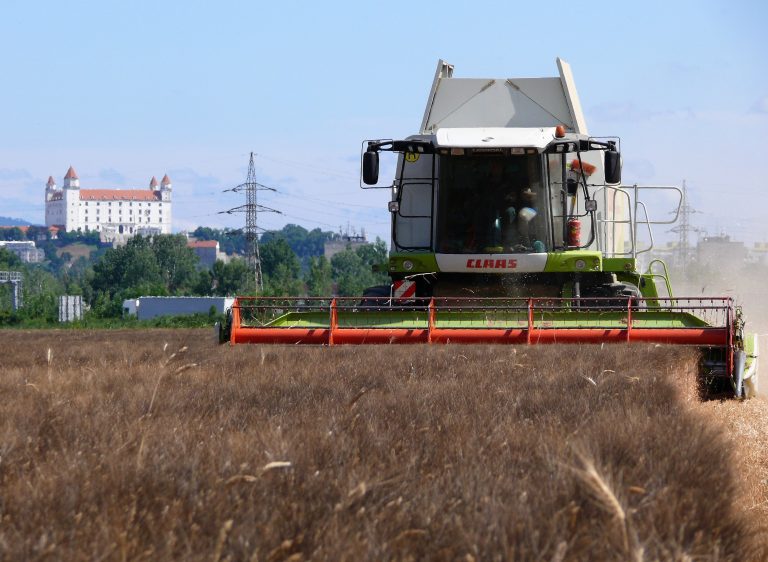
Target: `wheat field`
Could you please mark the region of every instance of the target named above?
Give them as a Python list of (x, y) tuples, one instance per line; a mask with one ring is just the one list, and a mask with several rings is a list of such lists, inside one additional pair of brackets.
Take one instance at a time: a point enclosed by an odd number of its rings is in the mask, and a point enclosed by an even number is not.
[(696, 353), (691, 349), (654, 346), (394, 346), (317, 348), (214, 345), (211, 333), (203, 330), (128, 331), (4, 331), (0, 369), (0, 560), (475, 560), (759, 560), (768, 558), (765, 518), (768, 513), (768, 409), (763, 398), (747, 402), (699, 402), (695, 388)]

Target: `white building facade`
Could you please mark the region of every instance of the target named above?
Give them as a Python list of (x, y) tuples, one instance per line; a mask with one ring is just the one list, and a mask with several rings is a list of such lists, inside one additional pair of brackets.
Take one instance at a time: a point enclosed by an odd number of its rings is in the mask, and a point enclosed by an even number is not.
[(34, 241), (0, 241), (0, 248), (3, 248), (13, 253), (24, 263), (41, 263), (45, 258), (44, 250), (37, 248)]
[(46, 206), (46, 226), (56, 226), (68, 232), (78, 231), (85, 232), (98, 231), (103, 241), (118, 241), (136, 235), (170, 234), (172, 213), (172, 185), (167, 173), (159, 184), (154, 176), (151, 180), (148, 189), (81, 189), (79, 178), (71, 165), (64, 179), (63, 188), (58, 188), (53, 178), (49, 177), (45, 190)]

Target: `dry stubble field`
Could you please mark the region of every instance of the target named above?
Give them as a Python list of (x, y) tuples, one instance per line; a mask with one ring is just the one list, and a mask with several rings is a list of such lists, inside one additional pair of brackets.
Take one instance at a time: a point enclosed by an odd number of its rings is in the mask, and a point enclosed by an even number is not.
[(434, 346), (315, 348), (242, 346), (216, 347), (208, 330), (3, 332), (0, 388), (0, 560), (555, 560), (766, 560), (768, 409), (764, 401), (698, 403), (692, 378), (696, 356), (688, 349), (646, 346), (555, 346), (538, 348)]

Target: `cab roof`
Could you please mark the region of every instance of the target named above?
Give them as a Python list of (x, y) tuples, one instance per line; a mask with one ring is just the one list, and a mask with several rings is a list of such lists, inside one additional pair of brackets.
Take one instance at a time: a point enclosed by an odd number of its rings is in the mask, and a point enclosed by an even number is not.
[(550, 144), (555, 138), (555, 127), (534, 127), (524, 128), (485, 127), (481, 128), (440, 128), (435, 133), (435, 147), (486, 148), (509, 147), (518, 147), (535, 148), (540, 152)]

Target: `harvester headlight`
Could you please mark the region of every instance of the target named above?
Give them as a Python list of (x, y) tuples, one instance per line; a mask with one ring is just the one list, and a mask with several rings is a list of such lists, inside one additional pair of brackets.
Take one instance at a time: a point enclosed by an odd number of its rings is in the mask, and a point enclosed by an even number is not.
[(586, 264), (584, 260), (582, 259), (577, 259), (574, 264), (576, 269), (578, 270), (582, 270), (585, 268)]
[(403, 267), (406, 271), (410, 271), (413, 269), (414, 265), (414, 263), (410, 260), (404, 260), (403, 263)]
[(400, 208), (399, 201), (390, 201), (388, 204), (388, 208), (389, 212), (393, 213), (397, 213), (398, 212)]

